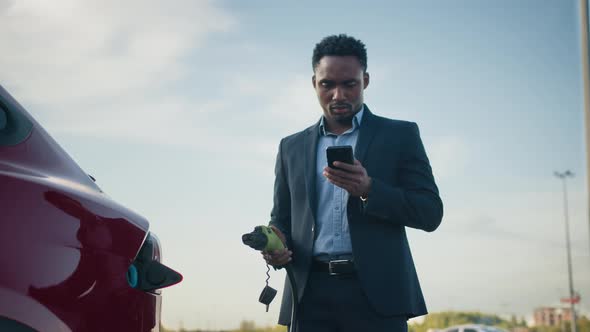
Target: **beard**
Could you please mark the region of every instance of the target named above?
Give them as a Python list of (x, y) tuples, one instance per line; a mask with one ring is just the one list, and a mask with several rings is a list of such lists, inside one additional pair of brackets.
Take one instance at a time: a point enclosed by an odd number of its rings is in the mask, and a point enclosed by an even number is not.
[(347, 125), (351, 124), (353, 119), (356, 114), (360, 111), (361, 107), (359, 106), (357, 110), (354, 110), (353, 105), (349, 103), (335, 103), (328, 106), (329, 111), (330, 116), (331, 114), (332, 119), (339, 123)]

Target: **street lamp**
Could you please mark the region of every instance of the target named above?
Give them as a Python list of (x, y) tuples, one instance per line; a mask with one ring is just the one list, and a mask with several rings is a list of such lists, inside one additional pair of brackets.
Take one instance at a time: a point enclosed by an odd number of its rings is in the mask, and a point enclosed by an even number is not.
[(572, 318), (571, 327), (571, 332), (577, 332), (576, 319), (576, 314), (574, 306), (574, 300), (575, 296), (573, 284), (572, 270), (571, 253), (570, 243), (569, 226), (568, 206), (567, 193), (567, 189), (566, 178), (575, 176), (572, 172), (568, 170), (562, 173), (556, 172), (553, 173), (557, 178), (561, 179), (563, 184), (564, 206), (565, 227), (566, 239), (567, 262), (568, 266), (569, 288), (569, 300), (571, 311)]

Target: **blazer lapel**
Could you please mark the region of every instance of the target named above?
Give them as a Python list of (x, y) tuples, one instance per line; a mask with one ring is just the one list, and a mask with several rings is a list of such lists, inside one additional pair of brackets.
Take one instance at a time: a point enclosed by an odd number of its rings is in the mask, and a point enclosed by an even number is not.
[(308, 195), (308, 203), (314, 219), (314, 223), (315, 225), (316, 213), (316, 176), (317, 154), (317, 149), (319, 138), (319, 121), (317, 124), (307, 129), (304, 138), (304, 158), (306, 187)]
[(366, 169), (366, 154), (369, 146), (374, 136), (377, 131), (378, 124), (374, 115), (370, 111), (366, 104), (364, 106), (364, 111), (362, 121), (360, 127), (360, 131), (355, 150), (355, 158), (359, 160), (363, 165)]

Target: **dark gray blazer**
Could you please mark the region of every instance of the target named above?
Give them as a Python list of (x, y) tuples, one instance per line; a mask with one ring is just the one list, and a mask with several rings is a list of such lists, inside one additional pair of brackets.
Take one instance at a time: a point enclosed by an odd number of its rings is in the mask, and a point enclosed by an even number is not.
[[(432, 232), (442, 223), (443, 207), (419, 133), (417, 125), (412, 122), (393, 120), (373, 115), (366, 105), (354, 156), (363, 164), (373, 181), (368, 200), (364, 205), (357, 196), (348, 199), (348, 220), (357, 275), (372, 307), (382, 315), (401, 315), (409, 318), (426, 314), (427, 312), (408, 243), (405, 226)], [(300, 301), (304, 293), (312, 259), (312, 250), (315, 236), (316, 192), (316, 152), (319, 136), (319, 122), (305, 130), (282, 139), (280, 144), (275, 167), (274, 203), (270, 224), (280, 229), (286, 235), (288, 247), (294, 252), (292, 263)], [(290, 323), (291, 305), (290, 283), (286, 279), (279, 323), (285, 325)]]

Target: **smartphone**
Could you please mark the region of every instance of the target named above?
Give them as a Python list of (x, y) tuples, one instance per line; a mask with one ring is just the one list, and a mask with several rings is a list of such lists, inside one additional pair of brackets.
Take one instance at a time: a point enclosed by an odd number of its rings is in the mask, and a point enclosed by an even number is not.
[(335, 160), (336, 161), (344, 162), (350, 164), (354, 164), (354, 159), (352, 146), (348, 145), (344, 146), (331, 146), (326, 149), (327, 158), (328, 166), (332, 168), (338, 168), (332, 165)]

